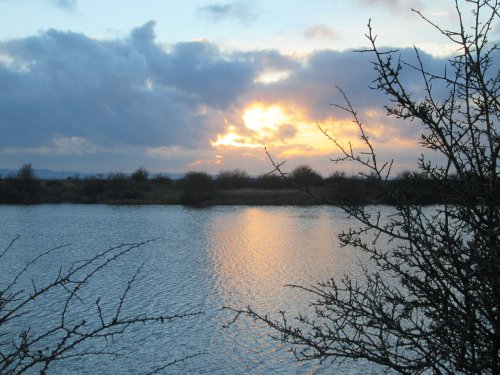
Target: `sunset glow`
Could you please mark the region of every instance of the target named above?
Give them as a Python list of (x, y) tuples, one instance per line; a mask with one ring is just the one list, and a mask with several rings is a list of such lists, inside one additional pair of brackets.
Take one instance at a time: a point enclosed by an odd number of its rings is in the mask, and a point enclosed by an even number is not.
[(259, 104), (246, 109), (242, 117), (244, 123), (247, 128), (263, 135), (267, 134), (271, 134), (278, 129), (280, 125), (285, 123), (288, 119), (281, 107), (275, 105), (267, 107), (263, 105)]
[[(229, 125), (226, 132), (217, 136), (216, 140), (210, 143), (218, 150), (243, 148), (247, 150), (247, 154), (253, 150), (254, 155), (262, 154), (262, 148), (266, 147), (280, 157), (288, 158), (293, 157), (327, 155), (332, 152), (334, 145), (319, 129), (316, 121), (308, 117), (307, 111), (292, 105), (288, 106), (284, 103), (268, 105), (260, 101), (249, 105), (243, 110), (241, 116), (242, 124), (238, 127), (234, 125)], [(335, 120), (330, 118), (323, 121), (321, 125), (324, 129), (329, 129), (331, 135), (346, 145), (351, 137), (358, 138), (350, 120)], [(359, 145), (359, 141), (355, 138), (352, 144)], [(294, 107), (294, 111), (287, 110)]]
[[(4, 109), (0, 108), (0, 145), (1, 167), (14, 170), (24, 163), (31, 163), (37, 168), (83, 172), (133, 171), (140, 165), (153, 172), (182, 173), (195, 167), (216, 174), (222, 169), (243, 168), (254, 174), (267, 170), (268, 162), (264, 147), (291, 163), (308, 163), (329, 174), (328, 159), (338, 151), (316, 126), (317, 122), (344, 145), (362, 146), (356, 126), (345, 114), (328, 105), (332, 102), (343, 102), (334, 88), (336, 84), (345, 91), (377, 146), (388, 152), (400, 150), (393, 158), (408, 160), (418, 142), (415, 132), (386, 117), (383, 101), (368, 88), (374, 77), (368, 55), (351, 52), (366, 45), (366, 21), (371, 18), (375, 30), (384, 46), (397, 48), (411, 64), (415, 45), (421, 52), (422, 59), (431, 66), (441, 66), (445, 60), (438, 56), (451, 53), (448, 41), (436, 39), (433, 28), (424, 28), (420, 17), (415, 17), (403, 1), (299, 2), (292, 7), (285, 1), (262, 2), (236, 1), (187, 1), (177, 4), (148, 0), (123, 8), (117, 0), (108, 0), (106, 12), (94, 1), (72, 0), (0, 0), (0, 10), (5, 22), (0, 33), (0, 64), (3, 101)], [(424, 0), (416, 2), (433, 11), (427, 15), (439, 24), (452, 27), (454, 6)], [(85, 146), (70, 147), (54, 140), (85, 140)], [(420, 90), (417, 72), (407, 72), (414, 90)], [(120, 8), (119, 18), (113, 7)]]
[(277, 141), (276, 133), (280, 130), (280, 126), (285, 125), (290, 120), (283, 110), (279, 105), (275, 105), (267, 106), (261, 103), (257, 103), (251, 105), (243, 111), (241, 118), (245, 129), (239, 132), (237, 128), (233, 125), (229, 126), (225, 134), (219, 134), (216, 140), (212, 142), (212, 146), (225, 146), (251, 148), (256, 148), (263, 147), (268, 143)]
[(237, 133), (234, 126), (229, 126), (227, 133), (218, 136), (216, 141), (211, 143), (214, 146), (230, 146), (235, 147), (258, 148), (263, 146), (262, 144), (252, 143), (252, 140), (248, 137), (243, 136)]

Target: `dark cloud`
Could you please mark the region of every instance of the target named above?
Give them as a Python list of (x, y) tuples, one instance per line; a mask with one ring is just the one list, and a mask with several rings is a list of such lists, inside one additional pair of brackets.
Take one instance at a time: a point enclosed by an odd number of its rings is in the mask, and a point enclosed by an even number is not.
[[(22, 157), (35, 157), (39, 160), (85, 160), (92, 163), (99, 159), (108, 165), (118, 165), (128, 159), (134, 168), (140, 165), (148, 165), (145, 159), (148, 154), (156, 160), (181, 160), (187, 163), (191, 157), (199, 159), (204, 155), (214, 156), (209, 142), (227, 130), (227, 118), (234, 125), (241, 125), (241, 110), (250, 102), (280, 103), (293, 109), (307, 110), (309, 119), (320, 121), (332, 117), (333, 110), (329, 103), (342, 101), (336, 93), (335, 84), (345, 90), (360, 113), (388, 104), (385, 97), (367, 87), (376, 76), (369, 62), (374, 56), (352, 52), (318, 51), (299, 61), (273, 50), (225, 53), (209, 42), (178, 43), (165, 50), (155, 41), (154, 22), (149, 22), (132, 31), (128, 38), (113, 40), (97, 40), (78, 33), (50, 30), (29, 38), (0, 42), (0, 153), (4, 162), (7, 158), (21, 162), (36, 162)], [(385, 114), (380, 112), (371, 115), (376, 122), (386, 124), (382, 131), (388, 136), (414, 136), (419, 127), (401, 127), (397, 121), (384, 118)], [(419, 73), (406, 68), (402, 80), (420, 96)], [(433, 71), (440, 74), (444, 61), (422, 53), (422, 61)], [(275, 82), (262, 83), (259, 78), (264, 72), (288, 72)], [(296, 129), (291, 124), (278, 129), (283, 140), (294, 136)], [(414, 51), (405, 49), (400, 52), (406, 60), (415, 61)]]
[(310, 111), (311, 118), (321, 120), (331, 116), (332, 110), (329, 104), (335, 100), (336, 91), (335, 86), (337, 85), (343, 88), (354, 98), (358, 100), (357, 104), (362, 106), (370, 104), (372, 99), (364, 99), (371, 94), (367, 87), (375, 76), (371, 68), (369, 56), (351, 51), (342, 52), (325, 50), (312, 53), (298, 69), (293, 70), (287, 79), (260, 88), (254, 95), (263, 97), (263, 101), (283, 101), (293, 103), (299, 103)]
[(158, 77), (162, 82), (169, 82), (179, 89), (196, 97), (202, 98), (205, 103), (215, 108), (226, 109), (233, 103), (237, 97), (249, 89), (257, 72), (257, 66), (251, 64), (250, 60), (242, 60), (225, 57), (214, 45), (206, 42), (192, 42), (176, 44), (167, 58), (165, 68), (160, 73)]
[(81, 137), (96, 144), (117, 145), (129, 144), (154, 146), (165, 145), (179, 145), (190, 147), (205, 145), (215, 132), (222, 131), (223, 121), (215, 122), (213, 116), (204, 115), (204, 105), (219, 110), (231, 105), (252, 81), (255, 69), (252, 64), (232, 60), (226, 57), (214, 46), (207, 43), (186, 43), (174, 46), (171, 52), (167, 53), (154, 43), (154, 23), (150, 22), (132, 32), (127, 40), (105, 41), (94, 40), (81, 34), (51, 30), (38, 36), (1, 43), (0, 52), (9, 61), (0, 65), (0, 83), (3, 88), (0, 94), (0, 124), (3, 136), (0, 140), (0, 147), (32, 147), (41, 143), (49, 144), (56, 136)]
[(254, 4), (252, 4), (248, 1), (243, 1), (235, 1), (223, 3), (216, 3), (204, 6), (198, 9), (200, 13), (207, 18), (215, 22), (227, 19), (236, 19), (241, 23), (247, 25), (257, 18), (257, 14), (254, 8)]
[[(376, 76), (372, 63), (375, 56), (369, 53), (363, 53), (352, 51), (341, 52), (326, 50), (312, 53), (300, 68), (294, 69), (287, 79), (255, 88), (249, 95), (249, 100), (258, 100), (266, 102), (288, 103), (293, 111), (294, 105), (309, 110), (308, 117), (313, 121), (325, 121), (329, 118), (350, 118), (349, 114), (329, 105), (334, 104), (345, 105), (344, 99), (335, 86), (339, 87), (344, 91), (362, 119), (370, 125), (372, 123), (385, 124), (386, 128), (381, 131), (387, 135), (379, 137), (385, 142), (389, 136), (397, 136), (401, 138), (415, 138), (421, 129), (386, 116), (384, 106), (390, 104), (387, 97), (378, 91), (370, 89)], [(420, 72), (406, 65), (401, 75), (401, 80), (413, 95), (421, 98), (424, 94)], [(420, 57), (426, 69), (437, 74), (443, 73), (447, 60), (433, 57), (420, 51)], [(402, 49), (399, 53), (402, 60), (418, 65), (414, 49)], [(446, 87), (438, 87), (436, 82), (433, 88), (437, 98), (445, 96)], [(369, 112), (369, 116), (363, 115)]]
[(255, 66), (261, 67), (267, 70), (298, 70), (302, 66), (301, 62), (290, 57), (282, 54), (276, 50), (257, 50), (259, 51), (241, 52), (235, 52), (232, 56), (236, 59), (245, 61)]

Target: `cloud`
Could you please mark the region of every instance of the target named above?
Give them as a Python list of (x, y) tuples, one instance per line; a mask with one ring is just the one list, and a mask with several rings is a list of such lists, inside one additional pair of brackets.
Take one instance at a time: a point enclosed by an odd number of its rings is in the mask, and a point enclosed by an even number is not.
[[(14, 167), (25, 162), (46, 163), (55, 168), (66, 163), (65, 168), (88, 170), (97, 165), (106, 170), (123, 169), (130, 170), (142, 165), (164, 171), (169, 168), (181, 170), (196, 161), (206, 160), (207, 168), (219, 168), (218, 150), (212, 143), (232, 126), (235, 132), (252, 140), (257, 139), (245, 125), (241, 115), (253, 103), (284, 108), (287, 118), (272, 135), (293, 146), (295, 150), (314, 150), (316, 138), (296, 139), (307, 125), (310, 133), (316, 134), (315, 121), (326, 124), (334, 131), (346, 133), (347, 115), (333, 109), (328, 103), (341, 101), (334, 85), (342, 87), (350, 97), (359, 114), (368, 122), (376, 139), (385, 144), (394, 139), (414, 139), (419, 129), (386, 117), (384, 111), (375, 111), (388, 103), (382, 95), (368, 88), (376, 75), (369, 62), (373, 56), (347, 51), (318, 51), (298, 59), (273, 50), (224, 52), (210, 42), (188, 42), (173, 44), (166, 50), (155, 40), (155, 22), (151, 21), (135, 29), (125, 38), (110, 40), (98, 40), (79, 33), (49, 30), (32, 37), (0, 42), (0, 151), (3, 163), (10, 163)], [(406, 68), (402, 80), (419, 95), (418, 73)], [(436, 73), (444, 60), (422, 53), (422, 61)], [(400, 52), (407, 61), (415, 58), (413, 50), (405, 49)], [(263, 151), (255, 149), (248, 160), (258, 160)], [(263, 81), (260, 77), (275, 72), (275, 79)], [(234, 149), (224, 162), (235, 162)]]
[[(376, 76), (371, 63), (375, 56), (350, 50), (340, 52), (340, 51), (323, 50), (311, 53), (299, 68), (295, 68), (286, 79), (260, 87), (250, 94), (252, 101), (259, 97), (261, 101), (272, 102), (283, 102), (296, 103), (307, 109), (311, 118), (320, 121), (331, 116), (333, 109), (329, 104), (342, 102), (342, 98), (335, 86), (342, 88), (352, 100), (353, 104), (361, 109), (382, 108), (388, 99), (376, 90), (370, 90), (369, 88)], [(404, 82), (414, 93), (420, 86), (420, 77), (418, 72), (406, 66), (401, 77)], [(427, 68), (436, 73), (443, 73), (445, 59), (434, 57), (428, 54), (421, 52), (422, 61)], [(399, 52), (403, 60), (416, 64), (415, 51), (406, 47)]]
[(15, 156), (30, 155), (38, 160), (47, 160), (41, 156), (73, 153), (88, 156), (82, 151), (91, 149), (111, 163), (110, 153), (116, 159), (127, 156), (131, 160), (139, 160), (147, 149), (163, 147), (179, 147), (209, 153), (212, 147), (210, 141), (225, 130), (227, 118), (242, 105), (241, 100), (251, 89), (256, 78), (265, 70), (279, 66), (297, 66), (291, 59), (274, 52), (265, 52), (225, 54), (210, 42), (189, 42), (175, 44), (167, 51), (155, 41), (155, 22), (151, 21), (131, 31), (129, 37), (112, 40), (98, 40), (79, 33), (49, 30), (32, 37), (0, 42), (0, 84), (3, 89), (0, 93), (0, 152), (11, 156), (12, 164)]
[(77, 4), (77, 0), (49, 0), (50, 3), (55, 6), (62, 9), (72, 11), (76, 9)]
[[(128, 144), (153, 146), (166, 145), (177, 145), (196, 147), (207, 144), (210, 137), (225, 125), (217, 113), (231, 106), (253, 81), (255, 72), (252, 64), (229, 59), (214, 46), (205, 42), (182, 43), (174, 46), (169, 54), (154, 42), (154, 23), (150, 22), (132, 31), (130, 37), (124, 40), (102, 41), (91, 39), (82, 34), (50, 30), (38, 36), (0, 43), (0, 53), (9, 57), (10, 64), (0, 64), (0, 82), (5, 89), (0, 94), (0, 126), (4, 135), (0, 141), (0, 147), (7, 147), (14, 143), (18, 146), (31, 146), (40, 142), (50, 143), (55, 135), (88, 138), (95, 144), (118, 145)], [(207, 105), (210, 111), (199, 110)]]
[(304, 32), (304, 36), (308, 39), (315, 39), (332, 40), (338, 37), (338, 32), (328, 26), (324, 25), (313, 25), (315, 26), (308, 27)]
[[(74, 11), (77, 7), (77, 0), (45, 0), (45, 2), (51, 6), (64, 10), (69, 11)], [(0, 2), (18, 2), (22, 0), (20, 0), (0, 0)]]
[(418, 0), (354, 0), (362, 6), (381, 7), (395, 13), (404, 12), (410, 13), (411, 9), (425, 10), (425, 6), (422, 1)]
[(246, 26), (257, 18), (257, 14), (252, 4), (248, 1), (239, 1), (236, 1), (224, 3), (216, 3), (204, 6), (199, 8), (199, 12), (204, 16), (214, 22), (218, 22), (227, 19), (235, 19)]
[(56, 136), (49, 146), (42, 146), (19, 148), (8, 148), (0, 149), (0, 154), (33, 154), (71, 155), (96, 154), (99, 150), (84, 138), (78, 137), (72, 137)]

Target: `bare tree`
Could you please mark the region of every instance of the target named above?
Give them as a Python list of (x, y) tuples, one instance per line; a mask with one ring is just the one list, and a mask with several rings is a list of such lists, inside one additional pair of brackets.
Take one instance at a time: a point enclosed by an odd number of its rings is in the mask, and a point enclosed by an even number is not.
[(19, 200), (23, 203), (32, 203), (36, 202), (37, 193), (39, 193), (41, 189), (41, 182), (37, 177), (35, 173), (31, 164), (23, 164), (20, 168), (16, 174), (8, 180), (11, 185), (15, 188)]
[[(124, 307), (127, 299), (138, 277), (143, 265), (139, 266), (115, 300), (107, 300), (102, 296), (96, 296), (91, 292), (92, 303), (88, 303), (89, 283), (100, 274), (108, 272), (115, 262), (151, 241), (123, 244), (102, 251), (87, 259), (72, 263), (66, 267), (61, 267), (57, 275), (48, 281), (37, 282), (30, 273), (33, 265), (65, 246), (56, 247), (42, 253), (31, 260), (18, 272), (0, 286), (0, 374), (20, 374), (34, 371), (45, 374), (54, 363), (88, 356), (118, 356), (119, 354), (113, 347), (113, 342), (120, 337), (133, 325), (148, 323), (163, 323), (199, 314), (199, 312), (184, 312), (170, 315), (162, 314), (150, 315), (143, 313), (132, 313)], [(45, 298), (61, 300), (61, 309), (55, 314), (36, 324), (43, 326), (37, 328), (24, 319), (33, 312), (42, 315), (43, 308), (40, 303)], [(0, 253), (0, 261), (4, 261), (6, 256), (15, 246), (18, 236)], [(150, 369), (150, 373), (155, 373), (172, 364), (188, 358), (176, 359), (161, 366)], [(84, 304), (86, 308), (83, 317), (80, 304)], [(27, 277), (31, 282), (31, 286), (22, 281)], [(76, 312), (75, 305), (80, 305)]]
[[(298, 317), (294, 323), (283, 313), (281, 319), (274, 319), (251, 308), (235, 309), (236, 317), (245, 314), (268, 324), (283, 342), (291, 344), (293, 352), (300, 361), (313, 359), (337, 361), (363, 359), (392, 369), (403, 374), (433, 373), (438, 374), (500, 374), (500, 280), (499, 155), (500, 149), (499, 126), (499, 80), (498, 44), (488, 41), (489, 32), (499, 24), (499, 1), (470, 0), (455, 2), (458, 30), (444, 30), (416, 10), (417, 15), (458, 46), (458, 54), (450, 59), (442, 74), (428, 71), (419, 52), (415, 47), (416, 64), (403, 61), (396, 51), (381, 51), (376, 45), (376, 37), (369, 22), (367, 37), (371, 44), (369, 51), (374, 57), (373, 66), (377, 73), (374, 88), (388, 95), (392, 104), (386, 107), (388, 115), (419, 122), (422, 126), (421, 146), (444, 156), (444, 164), (433, 163), (422, 157), (419, 161), (420, 174), (431, 180), (443, 193), (442, 204), (431, 209), (412, 204), (411, 193), (388, 191), (397, 202), (391, 215), (372, 214), (364, 207), (339, 205), (345, 212), (359, 221), (360, 227), (339, 234), (340, 244), (360, 249), (368, 254), (374, 265), (364, 265), (362, 280), (346, 275), (337, 280), (330, 280), (311, 287), (294, 286), (308, 291), (315, 297), (312, 315)], [(365, 174), (376, 178), (382, 187), (387, 186), (392, 161), (380, 162), (366, 130), (346, 95), (341, 91), (346, 104), (335, 106), (349, 113), (358, 127), (366, 149), (358, 152), (350, 145), (343, 145), (325, 129), (321, 129), (342, 154), (335, 161), (353, 161), (365, 166)], [(402, 72), (407, 68), (420, 74), (424, 94), (415, 94), (403, 83)], [(474, 24), (466, 25), (464, 10), (470, 10)], [(282, 164), (272, 161), (276, 170), (284, 175)], [(445, 91), (445, 96), (437, 94), (436, 86)]]

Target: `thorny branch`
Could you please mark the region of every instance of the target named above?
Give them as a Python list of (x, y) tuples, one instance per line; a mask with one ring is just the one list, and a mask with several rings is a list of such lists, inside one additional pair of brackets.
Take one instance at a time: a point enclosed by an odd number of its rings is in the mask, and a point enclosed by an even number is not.
[[(460, 2), (455, 2), (458, 29), (454, 31), (442, 28), (418, 11), (413, 11), (457, 46), (457, 55), (449, 59), (443, 73), (429, 72), (417, 47), (414, 62), (403, 61), (396, 50), (379, 50), (370, 20), (367, 35), (371, 48), (363, 52), (374, 55), (373, 67), (377, 74), (372, 88), (385, 94), (392, 102), (385, 108), (389, 116), (420, 123), (423, 128), (420, 145), (444, 156), (445, 162), (439, 165), (420, 157), (418, 177), (430, 180), (443, 191), (442, 205), (430, 208), (415, 205), (404, 192), (396, 194), (389, 189), (396, 203), (391, 214), (371, 213), (364, 207), (330, 201), (301, 186), (294, 186), (324, 203), (335, 205), (360, 222), (360, 228), (339, 233), (340, 244), (366, 252), (377, 269), (362, 264), (363, 278), (354, 278), (348, 275), (309, 287), (293, 286), (309, 292), (315, 299), (311, 302), (309, 314), (298, 316), (292, 323), (283, 311), (275, 319), (252, 308), (227, 308), (236, 315), (229, 325), (244, 316), (263, 322), (274, 331), (277, 339), (290, 345), (296, 359), (340, 362), (349, 359), (369, 361), (405, 374), (433, 373), (438, 374), (500, 374), (500, 188), (498, 184), (500, 160), (499, 109), (500, 76), (498, 66), (498, 44), (488, 40), (488, 34), (499, 24), (499, 1), (471, 0)], [(392, 162), (378, 163), (375, 148), (345, 92), (339, 89), (345, 103), (334, 107), (350, 114), (368, 151), (358, 153), (351, 144), (344, 146), (324, 128), (318, 127), (340, 153), (335, 162), (349, 161), (357, 163), (375, 177), (381, 186), (387, 185)], [(405, 84), (402, 73), (406, 69), (415, 70), (421, 77), (421, 92), (415, 95)], [(287, 173), (281, 169), (285, 162), (276, 162), (266, 150), (275, 172), (287, 179)], [(473, 20), (472, 27), (466, 25), (463, 9), (469, 10)]]
[[(27, 273), (36, 262), (54, 252), (60, 250), (63, 246), (56, 247), (43, 252), (28, 262), (26, 266), (13, 276), (12, 281), (0, 288), (0, 374), (19, 374), (35, 369), (41, 373), (45, 373), (53, 363), (73, 358), (89, 356), (120, 356), (119, 352), (115, 351), (111, 345), (116, 337), (122, 336), (132, 325), (148, 323), (163, 323), (199, 315), (200, 311), (190, 311), (173, 314), (158, 314), (152, 315), (141, 313), (131, 314), (124, 309), (124, 305), (145, 264), (141, 264), (127, 282), (118, 300), (115, 308), (103, 308), (101, 302), (102, 296), (98, 296), (95, 301), (96, 310), (87, 309), (84, 315), (73, 313), (73, 302), (85, 303), (86, 298), (80, 296), (91, 280), (99, 273), (106, 272), (113, 262), (142, 247), (152, 241), (145, 241), (136, 243), (125, 243), (105, 250), (85, 260), (73, 263), (66, 268), (61, 267), (57, 275), (50, 281), (37, 286), (32, 279), (33, 290), (26, 290), (22, 287), (20, 278)], [(40, 301), (50, 293), (59, 293), (63, 298), (64, 303), (59, 313), (59, 318), (47, 323), (47, 328), (34, 331), (26, 326), (19, 331), (20, 319), (34, 309), (38, 309)], [(150, 371), (156, 373), (171, 365), (200, 354), (200, 353), (168, 362)], [(0, 255), (1, 260), (20, 237), (16, 236)], [(92, 350), (87, 349), (92, 342)]]

